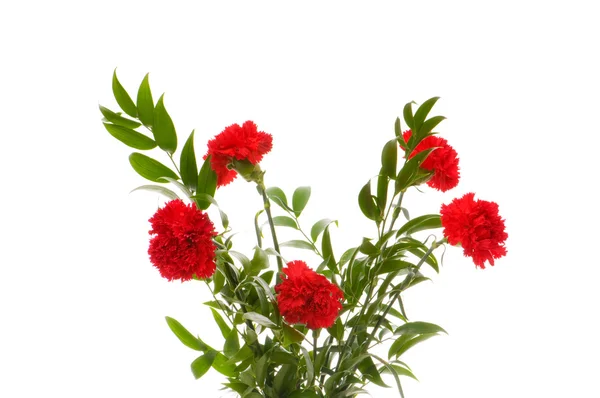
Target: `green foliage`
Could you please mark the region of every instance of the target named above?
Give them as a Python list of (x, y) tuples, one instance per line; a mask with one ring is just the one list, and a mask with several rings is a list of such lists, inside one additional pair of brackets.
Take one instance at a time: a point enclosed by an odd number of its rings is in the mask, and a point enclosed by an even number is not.
[[(420, 167), (435, 147), (411, 157), (407, 155), (444, 120), (443, 116), (428, 117), (438, 97), (426, 100), (413, 112), (413, 101), (403, 108), (404, 123), (414, 132), (408, 142), (404, 141), (400, 117), (394, 122), (394, 137), (385, 143), (381, 152), (381, 166), (376, 177), (376, 193), (370, 179), (359, 191), (358, 202), (362, 214), (375, 225), (377, 234), (363, 239), (336, 259), (330, 226), (338, 221), (326, 217), (310, 224), (310, 230), (304, 230), (302, 216), (311, 196), (311, 188), (307, 186), (296, 187), (289, 199), (281, 188), (273, 186), (266, 189), (261, 175), (257, 186), (259, 193), (267, 196), (262, 210), (253, 209), (257, 243), (250, 256), (234, 249), (234, 234), (229, 229), (229, 218), (216, 202), (217, 178), (208, 157), (198, 166), (194, 145), (196, 134), (193, 130), (185, 141), (174, 170), (155, 159), (137, 152), (128, 157), (132, 167), (141, 176), (156, 183), (170, 183), (205, 211), (212, 205), (218, 210), (223, 227), (214, 238), (217, 270), (206, 282), (214, 297), (206, 303), (223, 338), (222, 350), (211, 347), (172, 318), (166, 317), (168, 326), (182, 344), (201, 353), (191, 364), (192, 375), (198, 380), (212, 368), (229, 379), (223, 384), (244, 398), (296, 398), (353, 397), (366, 392), (365, 386), (371, 383), (382, 387), (393, 386), (392, 377), (399, 395), (403, 397), (401, 377), (416, 378), (411, 369), (399, 359), (412, 347), (432, 337), (447, 332), (435, 324), (408, 319), (402, 297), (409, 288), (429, 279), (423, 269), (424, 264), (439, 272), (439, 265), (433, 251), (440, 242), (428, 243), (415, 238), (417, 232), (439, 229), (442, 225), (439, 214), (422, 215), (411, 219), (402, 202), (409, 189), (424, 183), (432, 173)], [(334, 323), (323, 333), (311, 331), (303, 324), (288, 324), (280, 313), (275, 285), (283, 279), (281, 271), (287, 247), (312, 251), (323, 260), (310, 266), (341, 288), (344, 294), (343, 308)], [(115, 71), (112, 82), (113, 94), (124, 114), (100, 106), (104, 126), (110, 134), (128, 146), (140, 150), (160, 148), (173, 163), (178, 141), (175, 124), (164, 106), (164, 95), (154, 104), (147, 73), (140, 85), (135, 104), (118, 79)], [(169, 199), (179, 198), (176, 193), (162, 185), (143, 185), (131, 191), (144, 190), (159, 193)], [(388, 351), (387, 360), (374, 355), (372, 349), (378, 345)], [(281, 243), (276, 237), (282, 227), (293, 237)], [(267, 224), (276, 231), (267, 233), (273, 244), (263, 237), (262, 231)], [(245, 206), (253, 206), (245, 196), (239, 202)], [(398, 146), (405, 151), (398, 162)], [(399, 223), (401, 212), (408, 221)], [(276, 269), (269, 256), (274, 257), (278, 264)], [(153, 138), (135, 129), (145, 129)]]

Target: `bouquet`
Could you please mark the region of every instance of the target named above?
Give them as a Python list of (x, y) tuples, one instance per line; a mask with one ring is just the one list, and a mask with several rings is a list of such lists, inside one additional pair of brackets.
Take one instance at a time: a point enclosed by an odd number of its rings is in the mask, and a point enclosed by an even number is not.
[[(301, 228), (300, 220), (311, 195), (311, 187), (301, 186), (289, 195), (276, 186), (269, 186), (259, 162), (273, 149), (273, 136), (260, 130), (253, 120), (227, 126), (196, 153), (194, 131), (188, 136), (177, 157), (178, 136), (173, 122), (165, 107), (163, 95), (155, 103), (147, 74), (139, 87), (135, 103), (114, 73), (111, 86), (121, 113), (100, 106), (104, 126), (111, 135), (128, 146), (144, 152), (159, 148), (167, 164), (138, 151), (129, 156), (130, 165), (139, 175), (153, 183), (135, 188), (160, 193), (167, 201), (150, 219), (149, 259), (162, 277), (174, 281), (204, 284), (214, 298), (206, 303), (223, 337), (223, 345), (211, 346), (175, 319), (166, 316), (166, 324), (183, 344), (200, 354), (191, 364), (192, 375), (199, 380), (211, 368), (224, 375), (224, 387), (245, 398), (274, 397), (305, 398), (330, 397), (352, 397), (366, 393), (369, 384), (387, 387), (393, 382), (399, 396), (404, 396), (400, 377), (416, 377), (401, 356), (415, 345), (446, 331), (436, 324), (407, 318), (402, 295), (410, 288), (430, 278), (426, 275), (439, 272), (438, 249), (447, 245), (461, 247), (465, 256), (471, 257), (476, 267), (483, 269), (506, 254), (507, 233), (496, 203), (479, 199), (472, 192), (441, 206), (440, 213), (411, 217), (402, 200), (414, 189), (450, 190), (459, 183), (459, 156), (453, 147), (435, 131), (445, 117), (429, 115), (438, 98), (427, 99), (419, 107), (412, 101), (403, 106), (403, 123), (396, 117), (393, 136), (382, 147), (380, 171), (360, 188), (357, 199), (361, 213), (375, 224), (378, 235), (364, 238), (338, 256), (331, 243), (330, 226), (337, 222), (326, 218), (313, 223), (310, 229)], [(263, 202), (263, 209), (247, 209), (255, 214), (256, 247), (248, 254), (235, 250), (235, 239), (226, 214), (215, 199), (221, 186), (244, 181), (254, 185)], [(313, 252), (321, 260), (313, 264), (286, 256), (288, 246)], [(296, 231), (298, 239), (280, 242), (277, 233), (282, 227)], [(217, 227), (206, 211), (211, 205), (218, 209), (221, 221)], [(430, 235), (417, 234), (431, 229)]]

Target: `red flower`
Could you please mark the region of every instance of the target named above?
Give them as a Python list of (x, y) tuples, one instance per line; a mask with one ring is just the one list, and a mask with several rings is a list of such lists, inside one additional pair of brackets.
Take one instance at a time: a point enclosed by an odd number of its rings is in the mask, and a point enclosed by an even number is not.
[(272, 136), (262, 131), (257, 131), (257, 127), (255, 123), (251, 121), (247, 121), (241, 126), (234, 124), (226, 128), (213, 139), (208, 142), (208, 151), (204, 158), (205, 159), (211, 154), (211, 165), (217, 176), (217, 186), (227, 185), (236, 178), (237, 172), (227, 167), (230, 165), (233, 158), (240, 160), (248, 160), (251, 164), (255, 165), (261, 161), (264, 155), (272, 150)]
[[(427, 183), (430, 187), (444, 192), (457, 186), (460, 174), (458, 165), (459, 161), (457, 154), (453, 147), (448, 144), (446, 139), (434, 135), (427, 137), (420, 142), (409, 156), (411, 158), (421, 151), (435, 147), (439, 147), (429, 154), (420, 167), (426, 170), (434, 171), (433, 175)], [(403, 133), (404, 142), (408, 142), (412, 134), (412, 130), (408, 130)]]
[(185, 281), (192, 279), (194, 275), (199, 278), (207, 278), (213, 275), (216, 269), (215, 258), (215, 246), (211, 238), (216, 235), (214, 227), (207, 214), (196, 208), (195, 204), (187, 205), (182, 201), (178, 199), (169, 202), (149, 219), (152, 228), (149, 232), (152, 236), (148, 252), (151, 261), (163, 277), (169, 280), (179, 279)]
[(288, 323), (293, 324), (297, 323), (306, 324), (309, 329), (329, 328), (333, 325), (342, 307), (343, 293), (336, 285), (328, 281), (326, 277), (313, 271), (302, 261), (290, 261), (283, 270), (285, 275), (282, 282), (274, 288), (277, 293), (277, 301), (280, 312)]
[(507, 254), (504, 244), (508, 236), (505, 230), (504, 221), (498, 213), (498, 203), (481, 200), (474, 201), (474, 193), (467, 193), (461, 198), (455, 198), (450, 204), (441, 206), (441, 220), (445, 236), (451, 245), (462, 244), (464, 255), (472, 257), (475, 265), (483, 269), (486, 259), (493, 267), (495, 259)]

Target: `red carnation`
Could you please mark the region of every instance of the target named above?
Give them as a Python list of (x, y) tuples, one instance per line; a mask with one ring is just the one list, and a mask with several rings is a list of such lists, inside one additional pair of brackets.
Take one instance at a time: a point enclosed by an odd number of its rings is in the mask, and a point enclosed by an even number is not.
[(226, 128), (213, 139), (208, 142), (208, 150), (205, 159), (211, 154), (211, 165), (217, 176), (217, 186), (227, 185), (237, 177), (237, 171), (230, 169), (233, 159), (242, 160), (246, 160), (255, 165), (261, 161), (264, 155), (272, 149), (272, 136), (262, 131), (257, 131), (257, 127), (255, 123), (251, 121), (247, 121), (241, 126), (234, 124)]
[(169, 280), (179, 279), (185, 281), (192, 279), (194, 275), (199, 278), (207, 278), (213, 275), (216, 269), (215, 258), (215, 246), (211, 238), (216, 235), (214, 227), (207, 214), (196, 208), (195, 204), (186, 205), (183, 201), (177, 199), (169, 202), (155, 213), (150, 220), (152, 228), (149, 232), (152, 236), (148, 252), (151, 261), (163, 277)]
[(455, 198), (450, 204), (441, 206), (441, 221), (444, 228), (443, 233), (451, 245), (463, 245), (464, 255), (472, 257), (475, 265), (483, 269), (486, 259), (493, 266), (494, 260), (507, 254), (504, 244), (508, 236), (505, 230), (504, 220), (499, 216), (497, 203), (481, 200), (474, 201), (474, 193), (467, 193), (461, 198)]
[(342, 307), (341, 301), (344, 297), (339, 287), (329, 281), (325, 276), (318, 274), (311, 269), (302, 261), (290, 261), (283, 270), (284, 274), (283, 281), (274, 288), (277, 293), (277, 301), (280, 312), (288, 323), (293, 324), (299, 323), (304, 324), (311, 329), (327, 328), (333, 325)]
[[(423, 139), (409, 156), (411, 158), (421, 151), (435, 147), (439, 147), (431, 152), (420, 167), (426, 170), (434, 171), (433, 177), (426, 183), (431, 187), (444, 192), (457, 186), (460, 177), (457, 153), (452, 146), (448, 144), (446, 139), (434, 135), (430, 135)], [(412, 134), (412, 130), (408, 130), (403, 133), (404, 142), (408, 142)]]

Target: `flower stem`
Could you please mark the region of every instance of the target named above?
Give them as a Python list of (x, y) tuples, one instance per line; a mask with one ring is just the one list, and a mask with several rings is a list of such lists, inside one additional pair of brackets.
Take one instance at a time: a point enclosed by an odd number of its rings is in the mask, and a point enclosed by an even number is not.
[(275, 251), (278, 253), (277, 260), (278, 267), (278, 271), (276, 275), (276, 284), (281, 283), (280, 274), (283, 268), (283, 261), (282, 261), (280, 249), (277, 237), (274, 223), (270, 208), (271, 204), (269, 199), (266, 193), (266, 189), (264, 184), (262, 181), (257, 184), (258, 191), (262, 195), (263, 199), (264, 208), (267, 215)]

